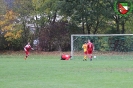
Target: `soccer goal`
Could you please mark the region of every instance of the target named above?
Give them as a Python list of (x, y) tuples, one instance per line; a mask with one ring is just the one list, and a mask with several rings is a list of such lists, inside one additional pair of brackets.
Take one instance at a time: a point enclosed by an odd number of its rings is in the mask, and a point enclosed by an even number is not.
[(133, 34), (83, 34), (85, 35), (81, 34), (72, 34), (71, 37), (71, 53), (72, 59), (78, 58), (82, 58), (83, 57), (80, 57), (84, 55), (83, 51), (82, 46), (84, 43), (84, 42), (88, 40), (88, 39), (91, 40), (95, 47), (95, 49), (93, 55), (95, 55), (102, 58), (102, 57), (107, 58), (112, 58), (114, 56), (115, 56), (114, 58), (124, 58), (129, 59), (127, 58), (131, 59), (133, 55)]

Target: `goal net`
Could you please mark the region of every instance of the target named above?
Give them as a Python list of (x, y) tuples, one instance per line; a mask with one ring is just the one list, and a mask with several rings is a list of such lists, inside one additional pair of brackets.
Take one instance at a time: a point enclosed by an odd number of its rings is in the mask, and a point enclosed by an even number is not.
[(93, 34), (95, 35), (91, 34), (89, 35), (77, 34), (72, 34), (71, 37), (71, 53), (72, 59), (78, 59), (76, 58), (82, 59), (84, 54), (83, 52), (82, 45), (85, 44), (83, 43), (89, 39), (90, 40), (91, 40), (95, 47), (95, 49), (93, 53), (93, 55), (97, 56), (97, 58), (107, 58), (114, 59), (112, 58), (119, 59), (123, 58), (126, 59), (132, 59), (133, 53), (133, 34)]

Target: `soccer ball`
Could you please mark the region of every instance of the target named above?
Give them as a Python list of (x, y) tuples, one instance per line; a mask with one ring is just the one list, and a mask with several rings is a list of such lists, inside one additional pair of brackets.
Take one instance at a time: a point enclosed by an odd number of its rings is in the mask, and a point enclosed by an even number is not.
[(96, 56), (93, 57), (96, 58)]

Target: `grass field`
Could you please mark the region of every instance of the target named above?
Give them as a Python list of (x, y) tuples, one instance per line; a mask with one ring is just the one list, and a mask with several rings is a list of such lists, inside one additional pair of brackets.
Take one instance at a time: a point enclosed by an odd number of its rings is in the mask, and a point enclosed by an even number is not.
[(128, 60), (127, 56), (123, 57), (119, 56), (109, 56), (111, 57), (103, 56), (97, 56), (97, 58), (92, 61), (82, 61), (82, 57), (80, 56), (68, 61), (64, 61), (60, 60), (60, 56), (58, 55), (33, 55), (33, 54), (26, 60), (22, 59), (25, 57), (23, 55), (15, 54), (11, 55), (0, 55), (0, 88), (132, 88), (133, 86), (133, 61), (131, 55)]

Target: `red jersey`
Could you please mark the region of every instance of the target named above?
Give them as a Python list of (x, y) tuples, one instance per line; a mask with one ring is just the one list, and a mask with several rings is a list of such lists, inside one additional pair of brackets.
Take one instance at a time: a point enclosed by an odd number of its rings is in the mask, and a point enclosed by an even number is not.
[(25, 51), (30, 51), (31, 50), (31, 46), (27, 44), (24, 48)]
[(93, 43), (89, 42), (87, 45), (87, 52), (88, 54), (92, 54), (94, 46), (93, 47)]
[(92, 50), (93, 50), (94, 46), (93, 47), (93, 43), (89, 42), (87, 45), (87, 49)]
[(62, 56), (61, 54), (61, 60), (69, 60), (71, 57), (72, 56), (63, 54)]

